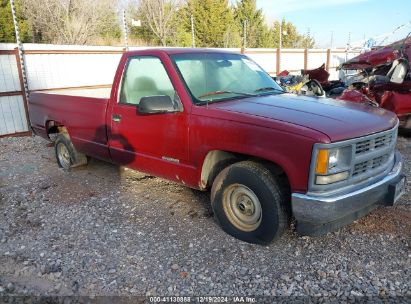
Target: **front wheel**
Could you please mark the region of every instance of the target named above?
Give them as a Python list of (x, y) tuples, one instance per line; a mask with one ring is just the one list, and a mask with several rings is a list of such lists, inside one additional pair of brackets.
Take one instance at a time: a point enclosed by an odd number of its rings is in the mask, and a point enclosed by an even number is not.
[(281, 236), (288, 224), (288, 218), (286, 210), (287, 199), (285, 190), (275, 176), (266, 168), (260, 164), (249, 161), (239, 162), (226, 168), (216, 177), (211, 190), (211, 202), (216, 219), (225, 232), (239, 239), (250, 243), (267, 244)]

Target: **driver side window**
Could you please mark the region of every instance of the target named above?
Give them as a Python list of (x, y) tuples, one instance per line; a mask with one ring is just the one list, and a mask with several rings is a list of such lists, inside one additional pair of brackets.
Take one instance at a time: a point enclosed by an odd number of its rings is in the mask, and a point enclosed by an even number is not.
[(160, 59), (156, 57), (142, 56), (140, 57), (134, 57), (129, 60), (123, 79), (120, 97), (120, 103), (138, 105), (143, 97), (167, 95), (173, 100), (175, 100), (176, 94), (170, 79)]

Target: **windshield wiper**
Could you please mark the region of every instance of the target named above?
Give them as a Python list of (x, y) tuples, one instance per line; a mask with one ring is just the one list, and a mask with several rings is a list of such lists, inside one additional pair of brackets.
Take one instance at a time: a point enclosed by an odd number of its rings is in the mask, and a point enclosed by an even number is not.
[(285, 91), (277, 88), (271, 87), (263, 87), (258, 89), (257, 89), (253, 92), (261, 92), (270, 91), (274, 91), (282, 93), (286, 93)]
[(245, 96), (256, 96), (255, 94), (240, 92), (233, 91), (227, 90), (217, 90), (219, 91), (214, 91), (208, 92), (202, 95), (197, 97), (197, 98), (201, 98), (209, 96), (212, 96), (224, 94), (233, 94)]

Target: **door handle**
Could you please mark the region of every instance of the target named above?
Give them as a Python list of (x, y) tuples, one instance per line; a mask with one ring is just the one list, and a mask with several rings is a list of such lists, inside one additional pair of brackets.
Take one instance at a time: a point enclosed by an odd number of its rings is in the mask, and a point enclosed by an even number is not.
[(119, 114), (113, 114), (112, 116), (112, 120), (115, 122), (120, 122), (121, 120), (121, 115)]

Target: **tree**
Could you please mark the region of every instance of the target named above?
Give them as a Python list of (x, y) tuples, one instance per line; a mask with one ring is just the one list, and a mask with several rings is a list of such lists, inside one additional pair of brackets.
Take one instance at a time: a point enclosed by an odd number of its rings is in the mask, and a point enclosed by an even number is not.
[[(308, 35), (306, 36), (299, 34), (297, 30), (295, 25), (290, 22), (286, 22), (284, 19), (281, 21), (282, 41), (282, 48), (310, 48), (314, 47), (315, 43), (314, 39)], [(274, 46), (279, 48), (280, 22), (275, 20), (272, 30), (272, 34), (271, 34), (274, 38)]]
[[(0, 0), (0, 43), (12, 43), (16, 42), (13, 19), (11, 11), (10, 0)], [(20, 38), (23, 42), (27, 42), (31, 41), (32, 37), (32, 29), (30, 24), (26, 18), (22, 15), (22, 11), (20, 2), (15, 1), (17, 19), (18, 19)]]
[(227, 19), (227, 23), (225, 31), (223, 37), (223, 47), (228, 48), (236, 48), (241, 47), (242, 42), (242, 38), (240, 32), (240, 28), (236, 22), (235, 23), (234, 14), (230, 12)]
[(121, 33), (116, 13), (117, 1), (105, 0), (21, 0), (24, 5), (25, 14), (31, 21), (36, 32), (40, 33), (43, 42), (66, 44), (85, 44), (90, 43), (103, 36), (119, 37)]
[(144, 16), (138, 6), (137, 7), (134, 3), (130, 3), (126, 10), (126, 17), (129, 34), (129, 38), (131, 42), (137, 45), (158, 45), (160, 42), (146, 22), (141, 23), (141, 26), (137, 27), (132, 25), (131, 19), (138, 20), (142, 20)]
[(269, 29), (265, 22), (265, 18), (261, 9), (257, 9), (256, 0), (237, 0), (236, 5), (234, 9), (234, 16), (239, 28), (241, 29), (241, 38), (244, 39), (244, 33), (243, 28), (245, 21), (246, 23), (247, 47), (253, 48), (264, 47), (269, 47), (273, 44), (273, 39), (270, 35)]
[(174, 22), (173, 20), (174, 28), (172, 32), (168, 43), (171, 45), (185, 47), (191, 47), (193, 41), (192, 37), (191, 24), (191, 15), (189, 11), (187, 6), (180, 6), (174, 17)]
[(228, 0), (188, 0), (187, 7), (188, 15), (193, 15), (195, 32), (196, 45), (202, 47), (224, 47), (224, 37), (227, 37), (227, 33), (233, 24), (233, 18), (231, 10), (228, 4)]
[(158, 38), (160, 42), (163, 46), (167, 45), (167, 41), (169, 38), (174, 27), (175, 16), (179, 6), (180, 0), (140, 0), (139, 3), (138, 9), (142, 18), (143, 23), (146, 23), (154, 35)]

